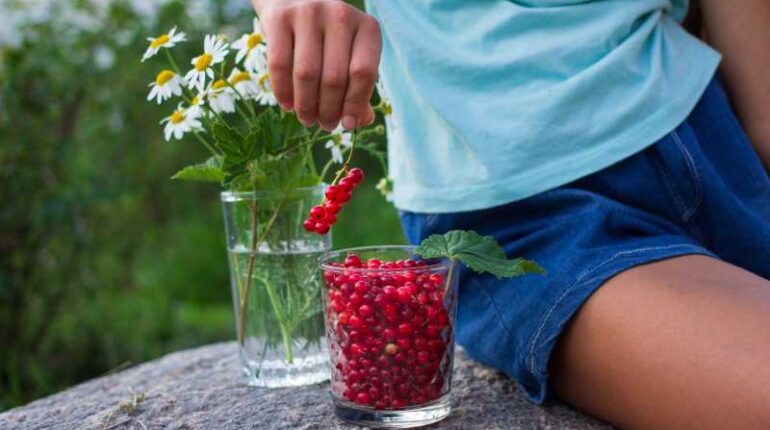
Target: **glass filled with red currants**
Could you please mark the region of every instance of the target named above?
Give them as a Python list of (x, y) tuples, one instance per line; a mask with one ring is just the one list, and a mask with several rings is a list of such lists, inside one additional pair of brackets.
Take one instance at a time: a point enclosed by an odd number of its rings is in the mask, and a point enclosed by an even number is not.
[(455, 263), (448, 259), (423, 260), (413, 252), (415, 248), (406, 246), (357, 248), (327, 253), (320, 259), (325, 287), (323, 296), (327, 336), (331, 355), (333, 399), (338, 417), (349, 422), (372, 427), (409, 428), (437, 422), (449, 415), (454, 345), (454, 326), (458, 291)]

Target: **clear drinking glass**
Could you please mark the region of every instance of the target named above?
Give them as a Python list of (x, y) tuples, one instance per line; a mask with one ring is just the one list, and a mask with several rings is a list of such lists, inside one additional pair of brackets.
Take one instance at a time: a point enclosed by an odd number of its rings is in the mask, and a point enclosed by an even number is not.
[(243, 371), (250, 385), (272, 387), (295, 386), (321, 382), (329, 379), (329, 358), (325, 339), (321, 295), (321, 282), (317, 264), (318, 257), (330, 249), (330, 237), (304, 231), (302, 224), (310, 208), (322, 201), (325, 186), (292, 189), (287, 192), (271, 192), (243, 193), (223, 192), (221, 196), (226, 230), (231, 282), (237, 334)]
[(413, 254), (413, 247), (390, 246), (357, 248), (327, 253), (320, 260), (325, 286), (324, 307), (332, 368), (332, 393), (337, 416), (347, 422), (374, 427), (405, 428), (426, 425), (438, 421), (449, 415), (454, 346), (454, 330), (457, 296), (457, 280), (453, 263), (445, 259), (422, 261)]

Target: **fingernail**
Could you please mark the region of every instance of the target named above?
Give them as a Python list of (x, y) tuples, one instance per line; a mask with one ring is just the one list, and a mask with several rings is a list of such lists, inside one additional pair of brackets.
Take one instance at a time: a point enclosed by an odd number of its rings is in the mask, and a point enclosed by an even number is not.
[(293, 102), (285, 102), (287, 103), (282, 103), (281, 106), (285, 111), (289, 112), (293, 110)]
[(342, 122), (344, 128), (348, 130), (354, 129), (357, 125), (357, 121), (355, 117), (351, 116), (347, 115), (349, 116), (344, 116)]

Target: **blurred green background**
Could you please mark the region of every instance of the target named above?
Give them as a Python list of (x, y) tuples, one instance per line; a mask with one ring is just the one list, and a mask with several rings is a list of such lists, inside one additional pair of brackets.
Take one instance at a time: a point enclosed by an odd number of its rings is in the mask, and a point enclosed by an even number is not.
[[(0, 229), (0, 410), (10, 408), (95, 376), (153, 358), (174, 350), (234, 338), (222, 220), (216, 186), (171, 181), (169, 177), (182, 166), (205, 158), (205, 151), (193, 140), (164, 143), (158, 122), (172, 108), (146, 102), (147, 86), (161, 67), (161, 62), (139, 63), (149, 36), (163, 33), (176, 24), (192, 39), (178, 48), (180, 58), (191, 58), (205, 32), (219, 32), (233, 35), (249, 31), (253, 14), (247, 0), (0, 0)], [(372, 173), (341, 216), (333, 235), (335, 248), (368, 244), (403, 243), (395, 209), (373, 188), (381, 173), (376, 161), (362, 156), (353, 163)]]

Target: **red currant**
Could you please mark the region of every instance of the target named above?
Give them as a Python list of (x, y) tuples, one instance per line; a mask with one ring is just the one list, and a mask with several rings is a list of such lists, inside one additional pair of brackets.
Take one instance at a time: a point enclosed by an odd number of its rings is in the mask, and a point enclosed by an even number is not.
[(352, 168), (347, 174), (347, 178), (350, 178), (353, 182), (357, 184), (362, 182), (364, 178), (364, 174), (362, 169), (358, 168)]
[(318, 205), (312, 208), (310, 212), (310, 217), (318, 221), (322, 220), (326, 217), (327, 213), (326, 209), (322, 206)]

